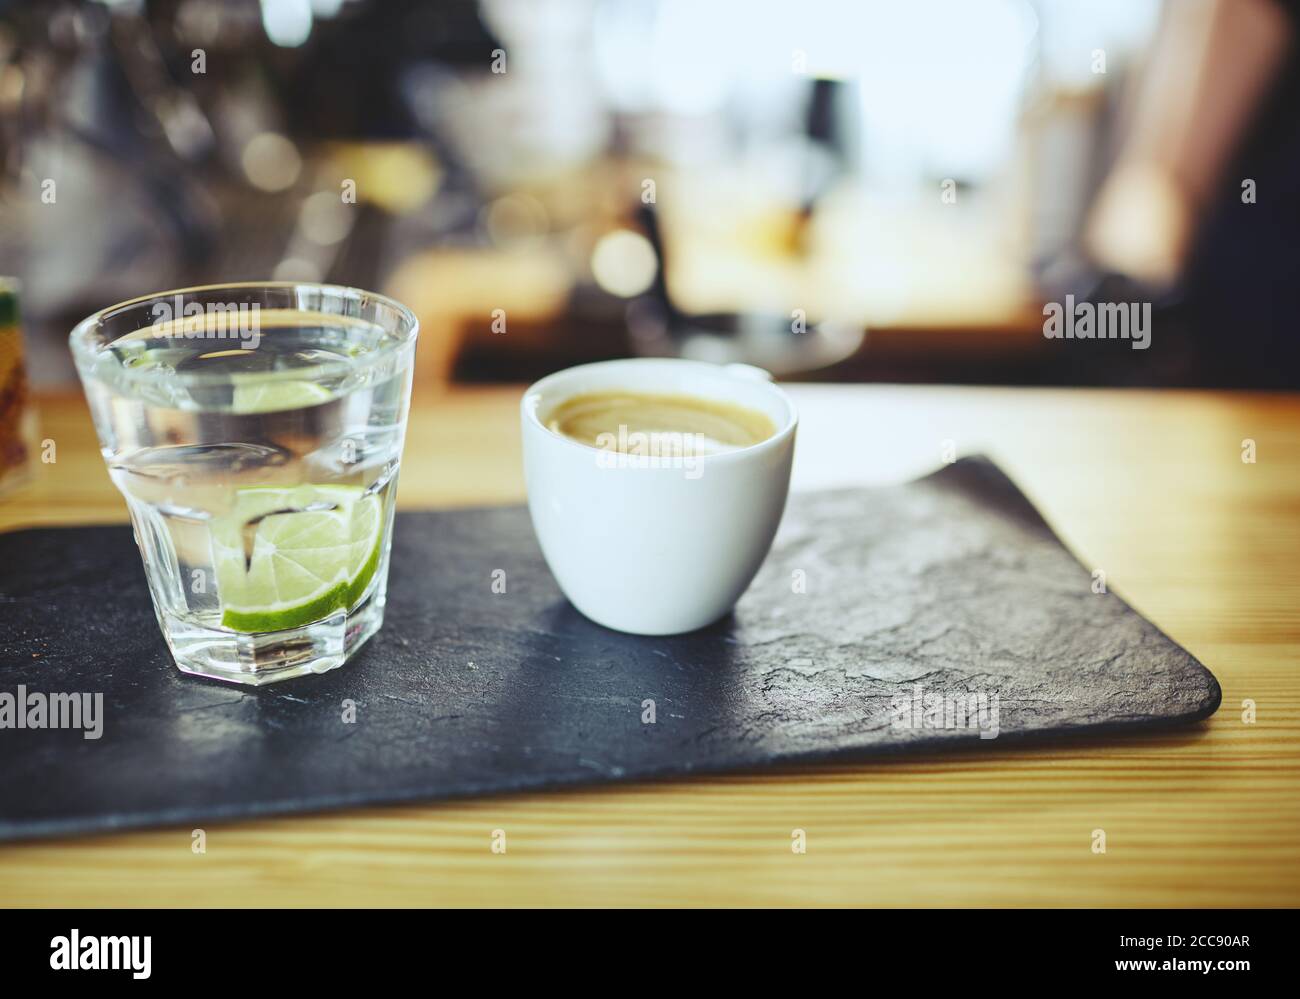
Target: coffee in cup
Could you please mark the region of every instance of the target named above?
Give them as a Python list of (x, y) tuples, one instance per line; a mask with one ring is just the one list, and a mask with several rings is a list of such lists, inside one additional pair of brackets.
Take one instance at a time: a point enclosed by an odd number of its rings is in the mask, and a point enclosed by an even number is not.
[(777, 431), (771, 419), (762, 412), (730, 401), (683, 394), (654, 393), (625, 389), (577, 394), (557, 404), (544, 419), (549, 430), (595, 448), (628, 454), (690, 452), (697, 454), (714, 454), (753, 446), (771, 437)]

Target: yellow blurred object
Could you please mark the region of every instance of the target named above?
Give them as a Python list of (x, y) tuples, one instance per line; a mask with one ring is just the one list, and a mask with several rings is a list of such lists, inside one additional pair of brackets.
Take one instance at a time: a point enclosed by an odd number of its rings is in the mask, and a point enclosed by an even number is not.
[(737, 220), (736, 237), (738, 242), (748, 247), (752, 255), (779, 263), (799, 255), (805, 248), (808, 224), (807, 217), (791, 210), (778, 206), (773, 209)]
[(667, 283), (676, 305), (690, 313), (764, 311), (788, 314), (797, 307), (816, 320), (828, 319), (872, 328), (921, 329), (1022, 328), (1041, 336), (1041, 322), (1024, 259), (1026, 251), (1005, 221), (1005, 203), (993, 193), (983, 199), (970, 196), (957, 205), (943, 205), (938, 196), (915, 203), (888, 198), (848, 182), (823, 195), (816, 216), (806, 222), (793, 208), (764, 209), (752, 189), (724, 174), (673, 176), (674, 197), (660, 204), (668, 264)]
[(34, 412), (30, 403), (24, 360), (22, 335), (19, 320), (18, 287), (12, 280), (0, 277), (0, 492), (26, 480), (30, 466), (35, 435)]
[(387, 143), (336, 143), (328, 147), (329, 172), (337, 175), (330, 187), (337, 187), (349, 181), (353, 182), (356, 199), (372, 203), (392, 214), (406, 214), (422, 206), (437, 191), (442, 179), (442, 168), (428, 148), (414, 143), (391, 142)]

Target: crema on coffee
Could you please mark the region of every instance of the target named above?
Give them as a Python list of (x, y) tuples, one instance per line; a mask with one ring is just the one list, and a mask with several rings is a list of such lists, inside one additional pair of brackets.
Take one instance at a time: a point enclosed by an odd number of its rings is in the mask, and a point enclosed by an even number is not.
[(552, 431), (591, 447), (635, 454), (643, 453), (648, 445), (660, 454), (683, 451), (694, 454), (720, 453), (749, 447), (772, 437), (777, 429), (764, 413), (737, 404), (685, 394), (658, 394), (624, 390), (611, 390), (572, 396), (551, 410), (544, 423)]

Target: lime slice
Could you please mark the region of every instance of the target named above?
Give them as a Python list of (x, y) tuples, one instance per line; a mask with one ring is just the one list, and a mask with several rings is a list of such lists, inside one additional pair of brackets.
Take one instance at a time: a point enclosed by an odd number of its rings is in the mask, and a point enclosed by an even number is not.
[(222, 609), (222, 626), (241, 632), (262, 633), (296, 628), (355, 606), (362, 599), (378, 567), (383, 545), (383, 512), (380, 500), (357, 487), (306, 485), (290, 489), (258, 488), (239, 490), (233, 511), (212, 524), (213, 557)]
[(315, 382), (287, 380), (283, 381), (257, 381), (235, 385), (232, 400), (232, 408), (236, 413), (245, 414), (279, 411), (315, 406), (332, 398), (330, 391)]

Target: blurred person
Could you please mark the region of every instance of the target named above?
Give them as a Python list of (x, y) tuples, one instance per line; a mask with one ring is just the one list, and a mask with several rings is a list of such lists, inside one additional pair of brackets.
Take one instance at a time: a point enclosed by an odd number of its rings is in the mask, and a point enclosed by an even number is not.
[(1298, 0), (1179, 0), (1165, 5), (1150, 60), (1139, 78), (1124, 141), (1091, 209), (1084, 242), (1093, 260), (1110, 275), (1092, 295), (1096, 300), (1157, 300), (1156, 338), (1175, 338), (1143, 360), (1161, 367), (1135, 377), (1194, 384), (1300, 387), (1300, 352), (1290, 296), (1300, 284), (1300, 63), (1295, 42), (1300, 6)]

